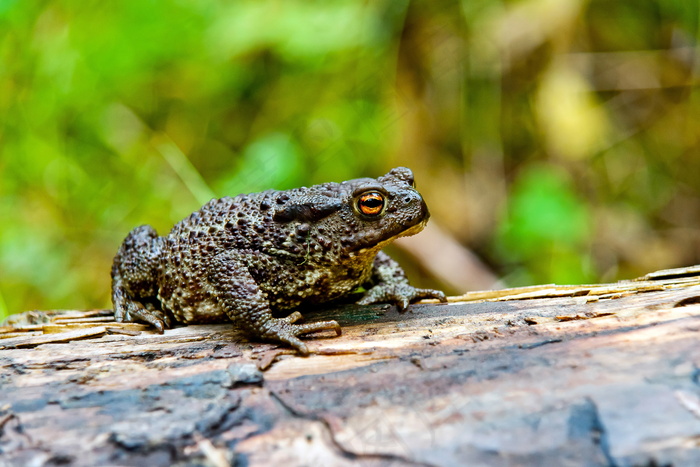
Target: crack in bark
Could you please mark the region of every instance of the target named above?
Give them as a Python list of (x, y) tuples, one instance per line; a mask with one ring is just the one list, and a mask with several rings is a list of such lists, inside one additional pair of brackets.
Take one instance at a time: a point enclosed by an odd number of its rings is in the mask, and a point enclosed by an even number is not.
[(594, 445), (596, 445), (600, 450), (607, 462), (608, 467), (619, 467), (612, 454), (610, 448), (610, 442), (608, 433), (601, 419), (597, 405), (593, 399), (587, 397), (586, 401), (587, 409), (591, 417), (591, 433)]
[(9, 452), (16, 450), (34, 449), (37, 448), (46, 451), (38, 445), (26, 431), (22, 422), (19, 417), (15, 413), (9, 412), (4, 415), (0, 421), (0, 453)]
[(343, 446), (336, 438), (333, 429), (328, 421), (324, 418), (318, 415), (299, 412), (288, 404), (275, 392), (268, 389), (271, 396), (284, 410), (294, 417), (305, 420), (319, 422), (327, 432), (331, 441), (333, 448), (343, 457), (349, 460), (368, 460), (389, 461), (402, 462), (409, 465), (420, 467), (437, 467), (433, 464), (425, 463), (409, 459), (405, 457), (393, 454), (383, 453), (357, 453), (350, 450)]
[(528, 350), (536, 348), (550, 344), (559, 343), (563, 342), (563, 339), (559, 338), (554, 338), (546, 340), (530, 344), (524, 344), (518, 347), (522, 348), (520, 349)]

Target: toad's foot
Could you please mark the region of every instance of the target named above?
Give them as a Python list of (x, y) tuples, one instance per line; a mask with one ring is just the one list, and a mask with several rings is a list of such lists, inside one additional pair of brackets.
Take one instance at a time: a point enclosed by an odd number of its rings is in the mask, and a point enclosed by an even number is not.
[(308, 346), (296, 336), (324, 330), (335, 330), (337, 335), (341, 335), (341, 329), (339, 324), (335, 321), (325, 321), (303, 324), (292, 324), (303, 317), (299, 312), (295, 312), (284, 318), (273, 318), (266, 322), (264, 326), (259, 331), (260, 337), (285, 343), (297, 349), (301, 354), (305, 356), (309, 355)]
[(115, 320), (118, 322), (142, 322), (150, 324), (154, 326), (160, 334), (163, 334), (165, 328), (170, 328), (172, 323), (169, 315), (160, 310), (156, 309), (151, 303), (142, 304), (131, 300), (125, 299), (116, 303), (115, 310)]
[(431, 289), (423, 289), (415, 288), (407, 283), (401, 282), (396, 283), (381, 283), (371, 288), (357, 304), (363, 305), (367, 305), (375, 303), (395, 303), (401, 313), (405, 311), (410, 303), (421, 299), (432, 298), (437, 299), (441, 302), (446, 302), (447, 300), (444, 293), (440, 291)]

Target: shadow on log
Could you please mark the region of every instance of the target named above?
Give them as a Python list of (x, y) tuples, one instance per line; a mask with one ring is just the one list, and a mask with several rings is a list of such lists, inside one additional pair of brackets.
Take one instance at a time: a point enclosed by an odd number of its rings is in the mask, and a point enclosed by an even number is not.
[(305, 359), (272, 344), (248, 342), (227, 324), (178, 327), (159, 336), (143, 325), (114, 323), (109, 310), (33, 312), (22, 315), (0, 331), (0, 465), (272, 465), (579, 466), (665, 466), (700, 465), (700, 267), (657, 272), (635, 281), (589, 286), (548, 286), (470, 293), (444, 304), (421, 303), (401, 315), (391, 306), (342, 306), (307, 315), (310, 320), (336, 318), (344, 328), (341, 338), (323, 334), (306, 339), (313, 354)]

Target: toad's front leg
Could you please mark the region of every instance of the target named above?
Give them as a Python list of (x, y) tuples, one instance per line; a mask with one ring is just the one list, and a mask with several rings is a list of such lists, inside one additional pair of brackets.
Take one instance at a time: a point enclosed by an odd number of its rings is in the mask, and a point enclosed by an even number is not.
[(386, 302), (392, 303), (396, 304), (400, 311), (405, 311), (410, 303), (425, 298), (435, 298), (442, 302), (446, 302), (447, 300), (443, 292), (431, 289), (422, 289), (416, 288), (410, 285), (403, 270), (396, 262), (383, 252), (380, 251), (374, 261), (371, 282), (368, 286), (368, 290), (364, 297), (356, 303), (363, 305)]
[(216, 256), (210, 264), (209, 280), (216, 293), (218, 301), (230, 319), (238, 326), (251, 336), (285, 343), (296, 349), (303, 355), (309, 355), (308, 346), (297, 337), (312, 332), (332, 329), (336, 331), (337, 336), (341, 334), (341, 329), (337, 321), (326, 321), (303, 324), (293, 324), (303, 317), (299, 312), (295, 312), (284, 318), (276, 318), (272, 315), (269, 303), (264, 294), (257, 284), (245, 265), (235, 253), (226, 252)]

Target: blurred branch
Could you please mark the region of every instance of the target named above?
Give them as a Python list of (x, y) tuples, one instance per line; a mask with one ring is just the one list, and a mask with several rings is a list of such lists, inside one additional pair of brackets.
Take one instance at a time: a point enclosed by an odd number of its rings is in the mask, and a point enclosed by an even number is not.
[[(694, 86), (698, 85), (698, 76), (691, 71), (700, 58), (700, 50), (696, 47), (679, 47), (671, 49), (632, 51), (570, 53), (565, 55), (578, 71), (582, 72), (589, 80), (593, 89), (597, 91), (611, 91), (657, 89)], [(677, 63), (689, 71), (676, 79), (668, 78), (662, 80), (661, 73), (664, 63)]]
[(453, 289), (458, 291), (497, 289), (504, 286), (487, 266), (475, 255), (468, 249), (464, 247), (433, 220), (420, 235), (398, 239), (395, 243), (398, 247), (410, 254), (426, 270), (432, 275)]
[(213, 191), (187, 157), (167, 134), (161, 133), (154, 135), (153, 140), (154, 146), (180, 178), (184, 184), (202, 206), (216, 196)]

